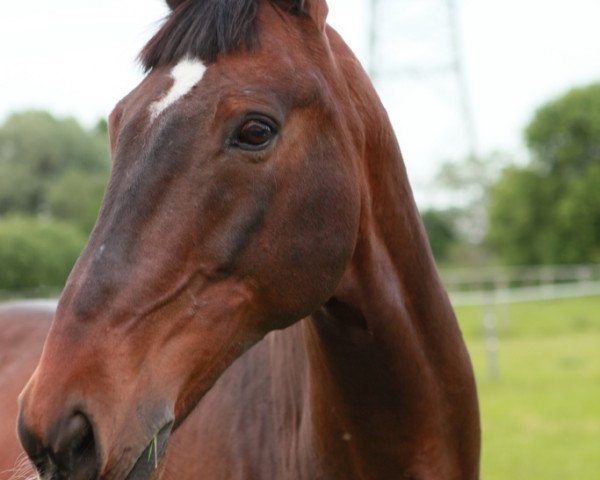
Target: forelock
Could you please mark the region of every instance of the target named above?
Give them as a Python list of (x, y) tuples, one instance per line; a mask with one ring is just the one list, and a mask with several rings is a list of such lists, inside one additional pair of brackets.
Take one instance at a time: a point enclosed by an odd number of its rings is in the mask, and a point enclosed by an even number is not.
[(259, 1), (268, 1), (296, 12), (302, 11), (305, 0), (183, 0), (173, 9), (159, 30), (146, 45), (138, 57), (146, 71), (159, 66), (175, 63), (186, 57), (198, 58), (206, 63), (213, 63), (218, 55), (243, 49), (252, 49), (258, 41), (256, 20)]

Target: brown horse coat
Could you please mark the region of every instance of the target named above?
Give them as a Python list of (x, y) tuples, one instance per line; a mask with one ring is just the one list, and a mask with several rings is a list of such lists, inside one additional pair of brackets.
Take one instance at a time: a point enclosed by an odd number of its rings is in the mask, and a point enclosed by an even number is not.
[(64, 289), (38, 366), (22, 395), (18, 435), (45, 480), (174, 478), (327, 480), (370, 479), (476, 480), (479, 472), (479, 415), (472, 369), (455, 317), (437, 274), (390, 122), (366, 74), (341, 38), (325, 24), (325, 0), (188, 0), (169, 4), (176, 10), (141, 55), (150, 72), (141, 84), (118, 104), (109, 120), (114, 167), (97, 224)]
[(38, 302), (30, 303), (21, 302), (8, 304), (0, 304), (0, 480), (27, 478), (16, 473), (32, 473), (16, 434), (16, 421), (18, 408), (17, 401), (18, 396), (37, 365), (50, 324), (54, 314), (55, 302)]

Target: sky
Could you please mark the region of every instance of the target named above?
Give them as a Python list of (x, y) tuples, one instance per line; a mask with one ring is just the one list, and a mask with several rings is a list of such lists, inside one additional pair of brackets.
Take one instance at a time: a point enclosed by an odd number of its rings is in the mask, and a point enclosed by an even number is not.
[[(423, 206), (437, 202), (432, 180), (442, 162), (464, 158), (473, 142), (478, 155), (485, 155), (495, 151), (504, 151), (518, 158), (527, 157), (521, 134), (538, 106), (573, 87), (600, 80), (600, 1), (593, 0), (455, 0), (459, 51), (467, 94), (462, 97), (454, 71), (439, 68), (453, 61), (454, 51), (446, 8), (450, 0), (378, 0), (377, 45), (375, 56), (377, 66), (376, 85), (395, 127), (418, 202)], [(89, 2), (78, 0), (32, 0), (28, 2), (6, 1), (0, 7), (0, 120), (13, 111), (31, 108), (46, 108), (58, 116), (73, 115), (89, 126), (109, 114), (114, 104), (141, 80), (142, 72), (135, 60), (137, 53), (156, 29), (167, 12), (163, 0), (108, 0)], [(366, 66), (370, 64), (368, 27), (370, 15), (369, 0), (329, 0), (329, 23), (337, 29)], [(461, 99), (466, 97), (473, 123), (473, 134), (468, 136), (461, 112)]]

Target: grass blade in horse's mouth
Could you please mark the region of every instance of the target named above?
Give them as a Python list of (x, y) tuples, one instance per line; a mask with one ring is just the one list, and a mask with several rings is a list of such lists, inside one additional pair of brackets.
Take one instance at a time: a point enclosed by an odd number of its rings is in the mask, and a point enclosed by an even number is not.
[(127, 480), (144, 480), (152, 477), (152, 474), (157, 470), (166, 450), (167, 445), (173, 425), (171, 422), (160, 429), (154, 436), (150, 442), (138, 458), (135, 464), (127, 477)]

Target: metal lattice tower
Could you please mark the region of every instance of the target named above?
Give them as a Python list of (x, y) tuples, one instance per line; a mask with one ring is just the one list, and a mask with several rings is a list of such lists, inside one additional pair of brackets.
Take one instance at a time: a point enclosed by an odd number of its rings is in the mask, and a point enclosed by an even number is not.
[[(439, 148), (431, 151), (433, 155), (452, 157), (476, 156), (478, 151), (477, 138), (466, 80), (461, 50), (457, 6), (458, 0), (369, 0), (371, 12), (369, 34), (369, 71), (385, 102), (402, 105), (410, 104), (412, 97), (420, 95), (436, 95), (436, 99), (429, 99), (432, 106), (447, 108), (445, 126), (440, 128)], [(453, 148), (444, 151), (444, 143), (448, 144), (454, 140)]]

